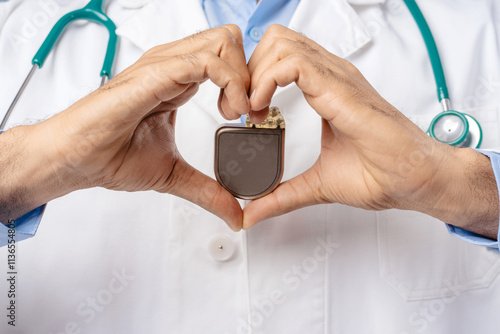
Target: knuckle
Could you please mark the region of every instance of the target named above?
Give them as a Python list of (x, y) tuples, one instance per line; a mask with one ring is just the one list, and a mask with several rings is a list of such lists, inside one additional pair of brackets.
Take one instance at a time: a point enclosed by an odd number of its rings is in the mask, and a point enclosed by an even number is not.
[(241, 35), (241, 31), (239, 27), (237, 25), (233, 24), (228, 24), (221, 27), (225, 28), (228, 31), (233, 38), (238, 35)]
[(359, 71), (352, 63), (344, 59), (341, 59), (341, 63), (342, 65), (348, 72), (353, 73), (358, 73)]
[(277, 24), (273, 24), (269, 26), (265, 33), (265, 35), (269, 38), (276, 38), (280, 37), (287, 28), (284, 27), (284, 26)]
[(307, 56), (301, 53), (294, 53), (288, 57), (288, 61), (294, 66), (296, 67), (304, 65), (306, 63), (310, 63), (311, 61), (311, 59)]
[(236, 42), (235, 33), (232, 32), (232, 25), (227, 25), (216, 28), (216, 34), (213, 40), (217, 42), (216, 43), (212, 45), (217, 45), (219, 52), (223, 49), (234, 45), (238, 42)]
[(241, 87), (245, 87), (245, 81), (243, 77), (238, 73), (234, 72), (231, 71), (226, 74), (227, 75), (228, 85), (231, 83), (231, 85), (238, 88)]
[(220, 38), (224, 41), (231, 41), (235, 39), (231, 30), (231, 25), (225, 25), (217, 28), (216, 27), (216, 31), (218, 35), (218, 38)]
[(144, 53), (144, 56), (152, 56), (156, 55), (162, 51), (163, 49), (163, 45), (160, 45), (153, 47), (148, 50)]
[(275, 40), (273, 44), (273, 49), (279, 54), (290, 49), (291, 47), (292, 42), (289, 40), (285, 38), (279, 38)]
[(214, 58), (218, 58), (214, 53), (207, 50), (203, 50), (199, 51), (195, 54), (194, 54), (201, 62), (206, 63), (210, 62), (214, 60)]
[(242, 78), (243, 82), (245, 85), (245, 86), (250, 83), (251, 79), (249, 72), (245, 71), (244, 71), (240, 73), (240, 77)]

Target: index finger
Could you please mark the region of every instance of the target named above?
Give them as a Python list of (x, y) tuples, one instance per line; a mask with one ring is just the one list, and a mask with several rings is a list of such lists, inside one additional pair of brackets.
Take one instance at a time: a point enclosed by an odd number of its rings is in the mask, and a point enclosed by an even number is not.
[[(148, 51), (148, 54), (153, 57), (176, 57), (183, 56), (187, 59), (194, 59), (196, 55), (202, 52), (207, 53), (211, 53), (226, 63), (232, 72), (236, 73), (244, 84), (245, 92), (247, 92), (250, 84), (250, 76), (248, 70), (244, 53), (242, 32), (237, 25), (225, 25), (215, 28), (206, 30), (186, 37), (177, 41), (156, 47)], [(233, 100), (226, 92), (226, 87), (222, 87), (218, 105), (220, 111), (224, 118), (229, 119), (235, 119), (248, 112), (249, 107), (243, 108), (232, 105)]]
[[(221, 27), (227, 29), (231, 33), (238, 48), (239, 52), (238, 53), (234, 47), (228, 48), (224, 48), (221, 50), (220, 57), (233, 66), (236, 71), (240, 74), (245, 84), (246, 89), (248, 92), (250, 85), (250, 76), (247, 65), (243, 43), (243, 38), (241, 30), (238, 26), (230, 24)], [(225, 118), (235, 119), (248, 112), (248, 110), (241, 110), (232, 108), (226, 94), (225, 89), (221, 89), (218, 101), (218, 109)]]
[[(271, 25), (266, 31), (263, 37), (258, 45), (249, 61), (248, 66), (251, 77), (251, 83), (250, 92), (253, 95), (262, 74), (268, 69), (285, 58), (293, 54), (303, 54), (319, 62), (331, 62), (331, 58), (336, 61), (337, 57), (331, 54), (318, 44), (303, 35), (288, 28), (278, 25)], [(252, 105), (251, 117), (258, 122), (264, 120), (268, 112), (267, 105), (262, 108), (257, 109)]]

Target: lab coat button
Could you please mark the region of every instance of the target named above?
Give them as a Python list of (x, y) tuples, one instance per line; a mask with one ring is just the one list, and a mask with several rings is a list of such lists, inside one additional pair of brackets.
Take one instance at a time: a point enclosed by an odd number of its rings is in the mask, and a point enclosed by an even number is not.
[(213, 259), (217, 261), (225, 261), (231, 258), (235, 250), (235, 246), (233, 241), (227, 236), (219, 236), (214, 238), (210, 241), (208, 246), (208, 250)]
[(263, 35), (263, 30), (258, 27), (254, 27), (249, 30), (249, 35), (252, 40), (256, 42), (259, 42)]

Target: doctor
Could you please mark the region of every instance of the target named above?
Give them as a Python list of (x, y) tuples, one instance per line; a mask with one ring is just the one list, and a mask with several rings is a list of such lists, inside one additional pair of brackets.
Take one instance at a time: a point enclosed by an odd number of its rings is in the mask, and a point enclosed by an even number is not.
[[(379, 92), (419, 125), (431, 119), (437, 107), (432, 105), (431, 71), (415, 71), (407, 65), (425, 61), (425, 48), (410, 36), (412, 19), (392, 2), (353, 7), (342, 0), (325, 1), (322, 6), (303, 0), (297, 7), (288, 26), (311, 37), (326, 49), (294, 32), (274, 25), (261, 39), (254, 26), (244, 38), (260, 42), (250, 60), (247, 78), (237, 28), (222, 28), (151, 50), (102, 89), (91, 94), (52, 119), (31, 127), (20, 127), (1, 135), (15, 152), (17, 141), (42, 138), (32, 152), (23, 149), (11, 165), (33, 163), (36, 152), (49, 151), (78, 167), (55, 182), (28, 184), (41, 175), (67, 170), (67, 164), (49, 158), (33, 166), (23, 194), (25, 198), (58, 197), (71, 190), (97, 185), (113, 189), (140, 190), (148, 188), (167, 191), (204, 205), (238, 230), (238, 210), (233, 200), (224, 194), (207, 201), (214, 194), (221, 194), (216, 184), (194, 171), (180, 159), (172, 141), (173, 109), (186, 102), (176, 115), (176, 142), (180, 153), (193, 167), (211, 176), (209, 139), (222, 119), (217, 112), (218, 87), (204, 84), (196, 95), (197, 85), (208, 77), (224, 89), (219, 110), (228, 118), (235, 118), (237, 112), (266, 108), (277, 84), (286, 87), (275, 94), (272, 103), (281, 107), (287, 118), (287, 180), (301, 174), (267, 198), (249, 204), (245, 210), (245, 228), (269, 216), (320, 202), (338, 202), (369, 209), (396, 208), (417, 210), (491, 238), (491, 242), (458, 229), (461, 236), (494, 247), (498, 221), (498, 199), (490, 163), (498, 164), (494, 153), (489, 158), (469, 150), (453, 150), (432, 142), (377, 94), (354, 67), (332, 54), (348, 58), (365, 74)], [(19, 264), (20, 317), (30, 316), (17, 324), (24, 332), (210, 332), (219, 333), (315, 332), (438, 333), (454, 331), (492, 333), (497, 329), (485, 311), (497, 307), (498, 254), (449, 238), (438, 220), (419, 213), (392, 210), (375, 213), (337, 204), (305, 208), (269, 221), (239, 234), (230, 233), (220, 220), (179, 199), (155, 193), (109, 194), (107, 190), (88, 189), (54, 200), (48, 208), (37, 237), (18, 246), (24, 257)], [(204, 15), (199, 3), (151, 2), (132, 15), (125, 1), (110, 4), (109, 13), (116, 16), (124, 42), (118, 58), (121, 69), (133, 63), (149, 47), (173, 41), (206, 26)], [(485, 125), (485, 147), (498, 145), (497, 131), (498, 77), (486, 75), (499, 67), (488, 47), (499, 38), (493, 21), (485, 20), (473, 37), (482, 39), (484, 50), (465, 46), (472, 53), (459, 60), (447, 55), (445, 42), (442, 56), (453, 68), (466, 69), (466, 60), (477, 59), (475, 73), (460, 73), (454, 98)], [(68, 62), (45, 78), (54, 84), (49, 91), (39, 93), (46, 85), (31, 89), (17, 122), (67, 108), (53, 104), (67, 99), (81, 83), (62, 84), (55, 80), (63, 70), (75, 72), (73, 77), (92, 83), (92, 75)], [(164, 164), (177, 181), (164, 189), (138, 182), (142, 179), (128, 169), (101, 162), (112, 152), (149, 170), (143, 156), (120, 154), (123, 145), (141, 151), (153, 140), (171, 143), (147, 153), (148, 159), (175, 157)], [(344, 182), (359, 179), (324, 167), (324, 163), (351, 166), (357, 160), (367, 180), (363, 197)], [(97, 137), (102, 154), (96, 154), (91, 140), (102, 114), (112, 118), (103, 128), (125, 143), (113, 152), (116, 137)], [(69, 30), (71, 48), (65, 53), (63, 40), (58, 49), (69, 57), (83, 47), (74, 41), (95, 34), (90, 25)], [(46, 9), (21, 3), (9, 16), (4, 27), (15, 26), (16, 14), (20, 23)], [(498, 8), (456, 4), (455, 20), (462, 20), (461, 13), (483, 17), (481, 10), (498, 15)], [(12, 61), (10, 73), (17, 73), (20, 61), (4, 53), (1, 57)], [(209, 192), (193, 197), (186, 181)], [(249, 21), (258, 25), (259, 12), (271, 1), (260, 4)], [(184, 47), (197, 57), (171, 57)], [(14, 31), (5, 30), (3, 43), (12, 45)], [(128, 126), (136, 126), (136, 136), (127, 138)], [(208, 56), (206, 48), (215, 48), (220, 57)], [(213, 3), (206, 1), (204, 6), (208, 19)], [(158, 59), (172, 61), (166, 66), (155, 67)], [(245, 93), (249, 83), (252, 96), (247, 106)], [(114, 173), (92, 168), (111, 165)], [(18, 201), (20, 214), (24, 205), (44, 204)], [(154, 100), (168, 103), (141, 108)], [(48, 99), (52, 107), (44, 109), (41, 99)], [(293, 189), (300, 189), (302, 196), (289, 196)], [(190, 66), (189, 71), (165, 71)], [(450, 180), (457, 183), (458, 190), (449, 187)], [(126, 89), (145, 85), (147, 90)], [(79, 140), (68, 146), (68, 137)], [(477, 186), (461, 188), (468, 181)], [(403, 80), (411, 74), (412, 82)]]

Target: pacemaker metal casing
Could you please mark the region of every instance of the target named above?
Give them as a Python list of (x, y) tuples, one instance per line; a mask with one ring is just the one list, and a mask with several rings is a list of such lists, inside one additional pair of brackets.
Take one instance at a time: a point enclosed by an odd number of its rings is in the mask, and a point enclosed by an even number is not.
[(247, 200), (259, 198), (273, 191), (278, 185), (282, 179), (284, 167), (284, 148), (285, 128), (272, 129), (252, 128), (247, 127), (243, 124), (223, 124), (217, 130), (215, 136), (215, 175), (219, 183), (232, 194), (236, 197)]

